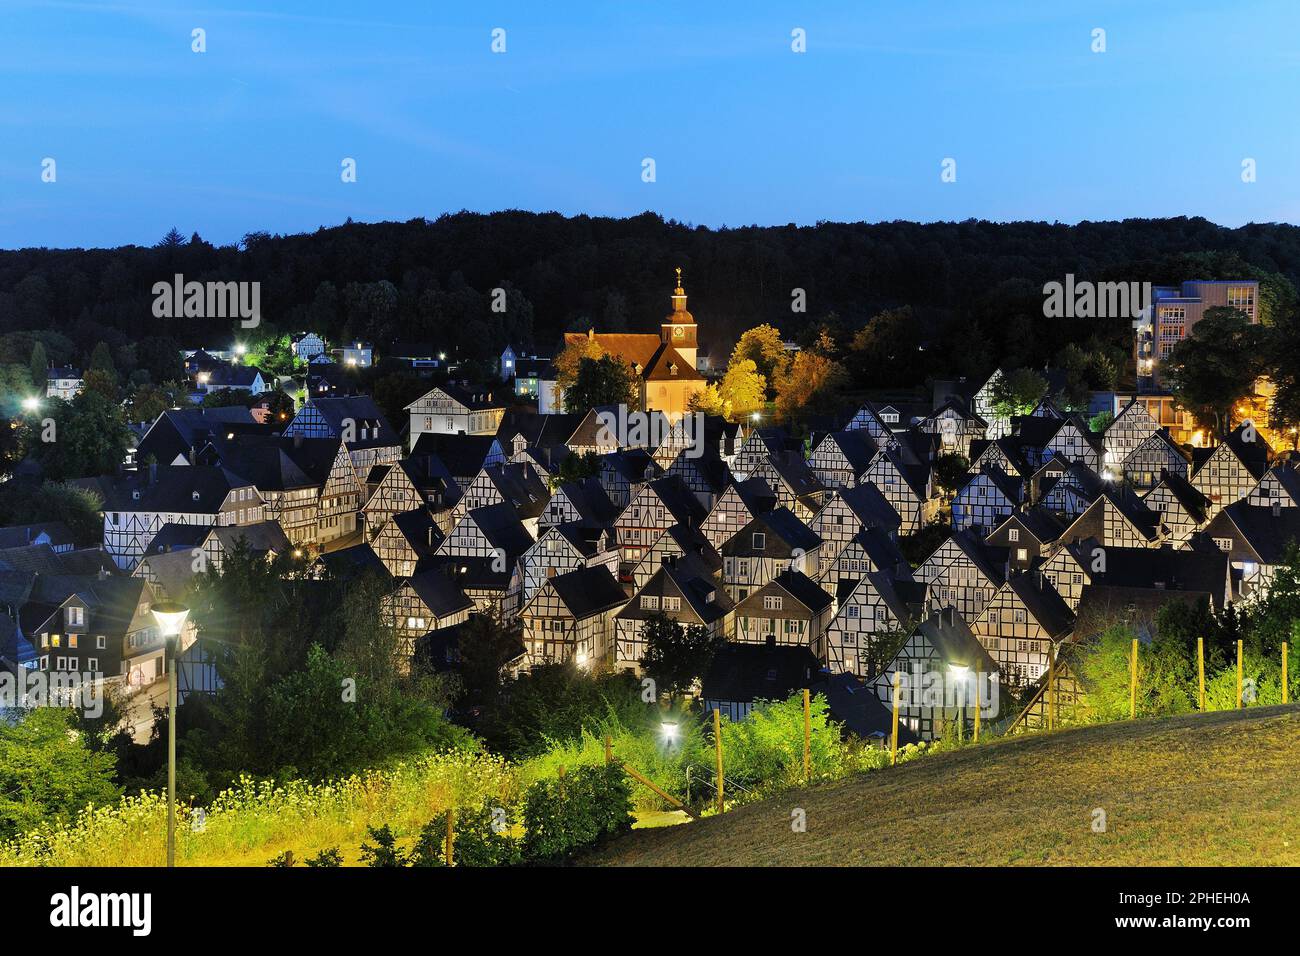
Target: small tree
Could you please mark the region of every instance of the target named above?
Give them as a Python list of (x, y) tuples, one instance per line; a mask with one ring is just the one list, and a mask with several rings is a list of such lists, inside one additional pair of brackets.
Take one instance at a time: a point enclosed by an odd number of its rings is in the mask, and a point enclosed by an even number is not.
[(1192, 412), (1202, 424), (1213, 429), (1219, 437), (1225, 437), (1231, 429), (1233, 405), (1253, 393), (1255, 380), (1266, 371), (1264, 349), (1266, 332), (1263, 326), (1251, 324), (1244, 312), (1228, 307), (1214, 307), (1206, 310), (1201, 320), (1194, 325), (1190, 336), (1176, 344), (1162, 364), (1162, 370), (1177, 401)]
[(937, 457), (934, 464), (934, 476), (947, 497), (951, 498), (962, 485), (963, 480), (970, 471), (970, 463), (966, 458), (958, 453), (947, 453)]
[(991, 401), (996, 414), (1003, 418), (1028, 414), (1047, 392), (1048, 384), (1044, 377), (1031, 369), (1020, 368), (998, 376), (991, 388)]
[(575, 382), (565, 393), (566, 409), (571, 412), (584, 412), (594, 407), (610, 405), (625, 405), (631, 409), (637, 405), (635, 375), (630, 365), (613, 356), (606, 355), (596, 359), (584, 359), (580, 364)]
[(640, 662), (646, 673), (654, 679), (661, 691), (666, 690), (674, 702), (678, 695), (688, 690), (708, 669), (715, 655), (725, 642), (723, 637), (698, 624), (685, 626), (660, 611), (646, 620), (641, 629), (647, 652)]

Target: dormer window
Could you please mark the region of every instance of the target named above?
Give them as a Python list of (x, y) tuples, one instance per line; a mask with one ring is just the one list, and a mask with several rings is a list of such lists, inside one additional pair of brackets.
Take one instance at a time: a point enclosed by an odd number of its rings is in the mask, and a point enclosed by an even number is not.
[(192, 501), (197, 502), (199, 501), (201, 496), (199, 490), (192, 490), (191, 495)]
[(676, 363), (670, 363), (669, 368), (671, 376), (676, 376), (678, 371)]
[(765, 533), (761, 532), (754, 532), (752, 536), (752, 545), (754, 550), (759, 551), (765, 550)]

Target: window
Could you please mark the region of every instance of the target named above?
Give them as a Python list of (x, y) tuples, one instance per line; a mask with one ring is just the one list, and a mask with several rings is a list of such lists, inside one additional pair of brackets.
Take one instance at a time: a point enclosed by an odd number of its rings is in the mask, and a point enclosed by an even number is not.
[(76, 626), (82, 626), (84, 623), (84, 608), (77, 606), (69, 606), (66, 610), (66, 622), (69, 627)]
[(1017, 561), (1022, 562), (1026, 562), (1028, 558), (1027, 549), (1023, 548), (1017, 548), (1016, 553)]
[(1018, 542), (1020, 538), (1019, 530), (1014, 528), (1008, 530), (1008, 538), (1010, 542)]
[(662, 606), (665, 611), (679, 611), (681, 608), (681, 601), (680, 597), (672, 596), (664, 596), (662, 599)]
[(643, 609), (657, 610), (659, 607), (659, 597), (650, 595), (642, 595), (640, 603)]
[(764, 609), (773, 610), (781, 610), (783, 606), (783, 600), (782, 596), (776, 595), (765, 595), (763, 599)]
[(765, 533), (761, 532), (753, 532), (752, 541), (753, 550), (757, 550), (760, 551), (765, 550)]
[(1226, 552), (1231, 551), (1233, 544), (1233, 539), (1229, 538), (1218, 538), (1217, 536), (1214, 540), (1215, 545), (1221, 550)]
[(1027, 623), (1026, 611), (1023, 609), (1013, 609), (1013, 623)]
[(99, 672), (99, 658), (87, 658), (87, 669), (91, 672)]
[(855, 605), (851, 605), (846, 608), (847, 617), (851, 619), (857, 619), (859, 616), (859, 607)]

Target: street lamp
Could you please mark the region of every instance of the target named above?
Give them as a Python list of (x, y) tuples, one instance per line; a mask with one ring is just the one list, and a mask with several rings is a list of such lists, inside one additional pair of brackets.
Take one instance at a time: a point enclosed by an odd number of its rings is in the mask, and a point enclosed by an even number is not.
[(966, 716), (966, 679), (970, 668), (963, 664), (951, 663), (948, 668), (961, 689), (960, 719), (958, 740), (960, 744), (964, 738), (964, 727)]
[(40, 402), (38, 398), (34, 397), (28, 397), (23, 400), (22, 405), (24, 409), (30, 412), (38, 410), (40, 406)]
[[(179, 652), (179, 637), (190, 610), (187, 606), (176, 602), (165, 601), (153, 604), (151, 609), (164, 639), (164, 657), (169, 658), (168, 717), (168, 813), (167, 836), (167, 864), (169, 868), (175, 866), (175, 823), (176, 801), (175, 782), (176, 760), (177, 656)], [(176, 646), (172, 647), (170, 656), (166, 650), (174, 642)]]

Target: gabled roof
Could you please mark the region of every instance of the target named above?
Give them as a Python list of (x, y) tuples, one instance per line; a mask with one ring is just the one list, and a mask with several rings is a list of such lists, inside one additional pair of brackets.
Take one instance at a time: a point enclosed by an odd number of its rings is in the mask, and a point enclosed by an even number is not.
[(1008, 524), (1013, 523), (1022, 527), (1040, 543), (1049, 543), (1059, 540), (1068, 527), (1050, 511), (1041, 505), (1022, 510), (1012, 512), (995, 531), (995, 534)]
[(936, 651), (943, 662), (965, 666), (975, 671), (988, 674), (999, 671), (999, 667), (972, 632), (963, 617), (954, 608), (947, 608), (928, 617), (919, 624), (915, 633), (920, 633)]
[(440, 619), (474, 609), (474, 603), (454, 580), (439, 569), (420, 571), (408, 579), (408, 585), (435, 617)]
[(504, 449), (517, 435), (522, 436), (529, 447), (547, 447), (566, 444), (568, 439), (581, 422), (584, 416), (576, 414), (542, 414), (516, 409), (508, 409), (503, 417), (496, 434)]
[(0, 527), (0, 550), (17, 547), (23, 547), (34, 543), (37, 538), (45, 536), (52, 546), (69, 545), (74, 544), (74, 538), (70, 529), (62, 521), (48, 521)]
[[(796, 551), (807, 553), (821, 545), (822, 539), (787, 508), (782, 507), (755, 516), (723, 545), (721, 553), (728, 556), (749, 557), (789, 557)], [(753, 535), (756, 531), (765, 534), (765, 546), (762, 550), (753, 548)]]
[[(342, 436), (347, 428), (356, 436), (346, 444), (351, 448), (387, 447), (399, 443), (399, 435), (391, 426), (373, 399), (365, 395), (348, 396), (308, 397), (303, 407), (287, 429), (288, 434), (309, 406), (313, 407), (325, 422), (332, 434)], [(366, 437), (362, 437), (362, 429), (366, 430)]]
[(936, 421), (946, 411), (950, 410), (963, 419), (972, 422), (981, 427), (987, 427), (987, 421), (970, 409), (964, 401), (954, 396), (950, 398), (922, 419), (922, 421)]
[(1007, 584), (1025, 606), (1028, 611), (1053, 641), (1059, 640), (1071, 631), (1074, 619), (1069, 607), (1053, 587), (1041, 583), (1037, 575), (1029, 572), (1023, 572), (1009, 576)]
[(507, 556), (510, 564), (526, 551), (534, 542), (515, 509), (508, 503), (504, 502), (468, 511), (465, 517), (472, 520), (491, 546), (501, 549)]
[(1288, 545), (1294, 543), (1300, 546), (1300, 508), (1283, 507), (1276, 516), (1271, 507), (1249, 505), (1244, 500), (1230, 504), (1212, 520), (1205, 533), (1210, 536), (1215, 535), (1216, 524), (1228, 519), (1239, 531), (1244, 541), (1258, 556), (1262, 564), (1275, 565), (1284, 563)]
[[(1210, 505), (1210, 500), (1198, 490), (1185, 478), (1178, 474), (1162, 470), (1161, 479), (1152, 491), (1162, 486), (1166, 487), (1197, 524), (1203, 523), (1206, 519)], [(1152, 492), (1148, 492), (1144, 499), (1149, 499)]]
[[(860, 738), (884, 741), (892, 736), (893, 713), (872, 689), (850, 673), (829, 675), (824, 673), (811, 686), (812, 694), (825, 696), (831, 720), (842, 725), (844, 731)], [(898, 742), (900, 746), (918, 743), (920, 739), (901, 721), (898, 727)]]
[(781, 590), (796, 600), (815, 616), (832, 605), (834, 598), (813, 580), (801, 572), (793, 569), (785, 569), (747, 598), (741, 605), (751, 602), (756, 602), (762, 595), (769, 594), (774, 590)]
[(694, 494), (679, 476), (670, 475), (653, 481), (649, 485), (673, 517), (675, 523), (683, 523), (697, 525), (705, 518), (706, 512), (698, 497)]
[(525, 464), (486, 465), (480, 474), (486, 475), (506, 502), (513, 508), (520, 518), (534, 518), (541, 515), (550, 497), (550, 492), (545, 482), (531, 465)]
[(809, 686), (821, 677), (820, 663), (807, 647), (728, 643), (718, 650), (701, 682), (701, 696), (704, 700), (748, 704), (763, 700), (784, 701), (801, 689)]
[(621, 477), (630, 483), (636, 484), (646, 481), (647, 469), (651, 474), (652, 480), (665, 474), (662, 468), (644, 448), (624, 448), (600, 456), (602, 473), (611, 472)]
[(776, 507), (777, 497), (768, 483), (763, 478), (753, 477), (741, 481), (733, 480), (730, 487), (745, 506), (751, 515), (771, 511)]
[[(1246, 429), (1249, 423), (1244, 423), (1232, 431), (1223, 443), (1241, 462), (1255, 479), (1261, 478), (1268, 469), (1268, 464), (1272, 451), (1264, 437), (1252, 428), (1253, 440), (1249, 441), (1245, 440)], [(1214, 448), (1193, 450), (1194, 475), (1220, 446)]]
[(161, 465), (156, 467), (156, 480), (152, 482), (148, 471), (124, 478), (115, 483), (111, 499), (105, 502), (105, 510), (132, 512), (169, 512), (207, 514), (216, 513), (233, 489), (251, 484), (223, 468), (203, 465)]
[(646, 584), (618, 614), (618, 618), (626, 620), (643, 620), (657, 613), (656, 609), (642, 608), (640, 600), (641, 595), (663, 596), (680, 595), (700, 622), (708, 624), (725, 617), (736, 605), (723, 585), (714, 578), (698, 559), (690, 555), (685, 555), (680, 559), (664, 562)]
[(562, 493), (579, 514), (581, 523), (589, 527), (602, 528), (610, 526), (618, 516), (619, 510), (612, 502), (597, 478), (589, 477), (574, 481), (563, 482), (557, 490), (557, 494)]
[(865, 528), (881, 528), (888, 532), (897, 532), (901, 525), (901, 518), (896, 510), (880, 491), (874, 483), (867, 482), (838, 492), (838, 496), (850, 509)]
[(822, 443), (831, 442), (837, 446), (855, 473), (860, 475), (868, 466), (879, 448), (864, 428), (849, 431), (838, 431), (830, 432), (822, 439)]
[(423, 433), (418, 436), (410, 454), (413, 457), (436, 455), (451, 475), (465, 477), (476, 475), (483, 467), (492, 450), (495, 437), (487, 435), (470, 435), (430, 433)]
[(990, 447), (995, 447), (1000, 451), (1022, 476), (1026, 476), (1033, 470), (1023, 453), (1021, 440), (1017, 436), (1007, 435), (994, 440), (978, 439), (972, 439), (970, 447), (970, 460), (973, 466)]
[(628, 600), (627, 593), (605, 566), (583, 568), (550, 578), (548, 582), (573, 617), (578, 620), (624, 605)]
[(417, 559), (431, 555), (446, 537), (435, 521), (427, 508), (422, 507), (395, 514), (390, 518), (390, 522), (408, 543), (417, 555)]

